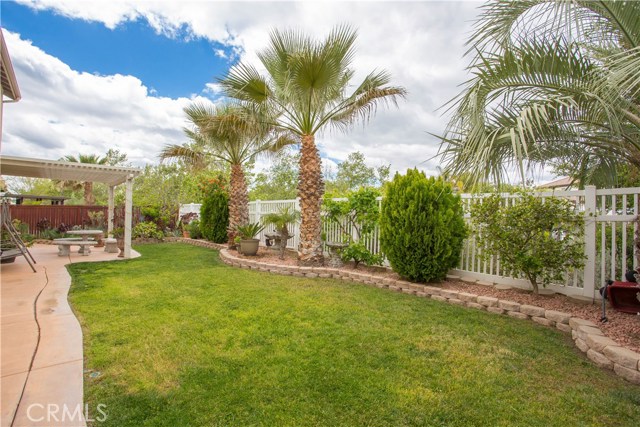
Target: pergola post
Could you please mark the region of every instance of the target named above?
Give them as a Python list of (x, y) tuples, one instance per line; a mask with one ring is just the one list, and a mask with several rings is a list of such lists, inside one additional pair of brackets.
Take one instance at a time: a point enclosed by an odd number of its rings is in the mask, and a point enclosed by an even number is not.
[(131, 258), (131, 251), (132, 229), (132, 199), (133, 179), (133, 175), (128, 175), (126, 182), (125, 209), (125, 214), (124, 253), (124, 258)]
[(114, 212), (115, 208), (114, 197), (114, 186), (110, 185), (109, 184), (108, 191), (108, 227), (107, 234), (109, 238), (113, 238), (114, 220)]

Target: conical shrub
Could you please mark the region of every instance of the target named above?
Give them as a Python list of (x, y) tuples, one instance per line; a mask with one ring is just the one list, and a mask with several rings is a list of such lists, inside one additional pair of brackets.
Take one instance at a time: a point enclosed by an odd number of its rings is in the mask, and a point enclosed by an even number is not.
[(407, 171), (406, 175), (396, 174), (392, 182), (388, 184), (386, 195), (383, 199), (380, 224), (381, 247), (395, 272), (409, 280), (419, 282), (430, 282), (444, 279), (448, 271), (458, 264), (466, 231), (460, 197), (453, 193), (451, 185), (441, 179), (427, 178), (423, 172), (414, 169)]

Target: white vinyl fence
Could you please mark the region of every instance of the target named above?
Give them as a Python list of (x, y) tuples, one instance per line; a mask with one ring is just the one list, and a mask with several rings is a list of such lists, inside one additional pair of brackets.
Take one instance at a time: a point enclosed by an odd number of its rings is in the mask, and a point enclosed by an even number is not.
[[(566, 198), (575, 204), (576, 210), (585, 214), (585, 249), (586, 261), (584, 269), (577, 271), (566, 271), (564, 282), (550, 285), (551, 289), (562, 294), (584, 296), (589, 298), (600, 297), (597, 291), (608, 279), (623, 280), (625, 272), (629, 269), (638, 267), (636, 253), (633, 242), (637, 227), (635, 220), (639, 212), (640, 187), (619, 189), (598, 189), (588, 185), (585, 190), (556, 191), (536, 193), (543, 198), (553, 197)], [(451, 272), (453, 274), (494, 283), (508, 284), (515, 287), (530, 288), (528, 281), (510, 274), (500, 266), (500, 261), (496, 256), (486, 261), (480, 256), (481, 250), (476, 244), (474, 236), (470, 236), (465, 242), (459, 265)], [(263, 215), (274, 212), (286, 207), (299, 210), (298, 200), (278, 200), (276, 201), (254, 201), (249, 204), (250, 222), (260, 222)], [(338, 225), (324, 223), (323, 228), (325, 241), (341, 241), (342, 235)], [(466, 219), (469, 219), (469, 207), (488, 195), (461, 194)], [(289, 225), (289, 230), (294, 236), (288, 243), (287, 248), (296, 249), (299, 243), (299, 223)], [(379, 232), (377, 228), (366, 244), (373, 253), (380, 253)], [(519, 196), (515, 194), (501, 194), (506, 203), (517, 203)], [(269, 226), (258, 237), (264, 245), (264, 234), (274, 232), (273, 226)]]
[[(583, 296), (589, 298), (600, 297), (597, 291), (608, 279), (617, 280), (624, 280), (625, 273), (628, 269), (637, 268), (636, 250), (633, 243), (637, 227), (636, 217), (638, 216), (640, 188), (608, 189), (597, 189), (593, 186), (588, 186), (583, 190), (557, 191), (536, 193), (540, 197), (546, 198), (551, 197), (566, 198), (574, 203), (578, 212), (583, 212), (585, 216), (585, 252), (586, 258), (585, 267), (579, 271), (575, 270), (565, 272), (564, 282), (548, 286), (558, 293)], [(529, 288), (528, 281), (510, 274), (502, 268), (498, 256), (487, 260), (480, 256), (482, 248), (478, 247), (474, 236), (470, 236), (465, 243), (459, 265), (452, 273), (475, 279), (521, 287)], [(466, 217), (469, 218), (469, 209), (472, 204), (480, 201), (489, 194), (477, 195), (461, 194)], [(519, 196), (512, 194), (502, 194), (505, 203), (517, 203)]]

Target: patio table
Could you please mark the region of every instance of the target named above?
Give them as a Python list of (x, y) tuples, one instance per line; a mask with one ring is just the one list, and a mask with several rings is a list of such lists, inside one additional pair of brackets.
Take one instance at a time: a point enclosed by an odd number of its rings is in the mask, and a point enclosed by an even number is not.
[[(73, 230), (65, 232), (66, 234), (77, 235), (81, 236), (84, 241), (89, 240), (93, 236), (97, 236), (104, 233), (102, 230)], [(91, 253), (90, 246), (81, 246), (78, 253), (83, 254), (87, 254)]]

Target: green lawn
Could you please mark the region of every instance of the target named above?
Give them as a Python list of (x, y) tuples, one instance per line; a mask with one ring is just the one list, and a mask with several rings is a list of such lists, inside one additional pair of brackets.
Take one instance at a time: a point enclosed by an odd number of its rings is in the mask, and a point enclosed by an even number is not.
[(69, 268), (73, 277), (70, 300), (85, 330), (85, 396), (92, 414), (97, 404), (105, 404), (109, 418), (99, 426), (390, 426), (413, 425), (438, 426), (637, 426), (640, 419), (640, 388), (594, 366), (574, 347), (568, 335), (532, 323), (370, 287), (331, 280), (294, 278), (231, 268), (220, 262), (216, 251), (182, 244), (140, 246), (141, 258), (122, 262), (73, 264)]

